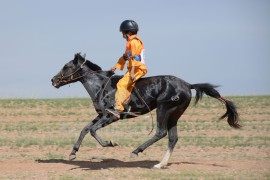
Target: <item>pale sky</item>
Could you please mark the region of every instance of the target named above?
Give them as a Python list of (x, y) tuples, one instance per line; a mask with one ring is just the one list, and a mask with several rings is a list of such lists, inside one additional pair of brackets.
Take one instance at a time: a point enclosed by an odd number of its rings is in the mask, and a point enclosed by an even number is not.
[[(126, 43), (119, 31), (120, 24), (123, 20), (132, 19), (138, 23), (140, 30), (138, 34), (144, 42), (146, 51), (146, 62), (149, 72), (146, 76), (163, 75), (173, 75), (181, 78), (190, 83), (210, 83), (221, 85), (218, 89), (222, 95), (261, 95), (270, 94), (270, 0), (264, 0), (138, 0), (134, 1), (114, 0), (99, 0), (95, 1), (87, 0), (48, 0), (44, 1), (30, 0), (0, 0), (0, 98), (49, 98), (72, 97), (89, 97), (80, 82), (57, 89), (52, 87), (50, 80), (69, 60), (73, 59), (75, 53), (79, 52), (86, 53), (86, 57), (106, 70), (110, 69), (124, 52)], [(126, 72), (116, 71), (118, 75)]]

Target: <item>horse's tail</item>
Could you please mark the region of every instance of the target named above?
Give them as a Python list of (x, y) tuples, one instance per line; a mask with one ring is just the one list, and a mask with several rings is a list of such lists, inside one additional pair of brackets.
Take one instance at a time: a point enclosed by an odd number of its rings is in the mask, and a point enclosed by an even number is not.
[(220, 117), (220, 119), (225, 119), (223, 118), (227, 117), (227, 121), (230, 126), (237, 129), (241, 128), (241, 126), (238, 121), (239, 121), (239, 116), (236, 107), (233, 102), (228, 100), (223, 97), (221, 97), (219, 93), (215, 88), (219, 86), (216, 86), (211, 84), (205, 83), (201, 84), (193, 84), (189, 87), (196, 90), (195, 103), (196, 105), (203, 96), (203, 94), (205, 94), (212, 97), (217, 99), (223, 103), (225, 104), (227, 110), (225, 114)]

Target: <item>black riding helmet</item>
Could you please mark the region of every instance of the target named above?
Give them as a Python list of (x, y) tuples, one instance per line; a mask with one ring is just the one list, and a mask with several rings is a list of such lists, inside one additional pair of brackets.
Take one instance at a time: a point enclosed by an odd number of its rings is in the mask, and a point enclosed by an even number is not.
[(126, 20), (122, 22), (120, 26), (120, 32), (127, 33), (127, 32), (131, 32), (133, 34), (137, 34), (137, 33), (139, 29), (138, 25), (135, 21), (131, 20)]

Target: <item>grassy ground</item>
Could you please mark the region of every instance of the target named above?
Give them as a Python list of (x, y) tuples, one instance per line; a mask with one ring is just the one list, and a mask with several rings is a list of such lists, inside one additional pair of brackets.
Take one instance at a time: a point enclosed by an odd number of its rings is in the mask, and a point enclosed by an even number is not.
[(88, 99), (0, 99), (0, 179), (124, 179), (128, 178), (135, 179), (270, 179), (270, 96), (251, 96), (249, 97), (229, 97), (238, 107), (241, 119), (242, 130), (235, 130), (230, 128), (225, 121), (217, 121), (219, 117), (225, 112), (225, 107), (214, 99), (206, 97), (196, 106), (191, 105), (179, 121), (178, 126), (179, 139), (167, 169), (159, 170), (151, 169), (163, 156), (167, 148), (167, 137), (151, 146), (136, 159), (130, 159), (128, 154), (154, 134), (148, 135), (152, 127), (150, 114), (133, 119), (120, 121), (98, 131), (99, 135), (105, 139), (117, 142), (120, 146), (113, 148), (102, 148), (90, 135), (86, 136), (75, 161), (68, 161), (68, 156), (83, 127), (97, 115)]

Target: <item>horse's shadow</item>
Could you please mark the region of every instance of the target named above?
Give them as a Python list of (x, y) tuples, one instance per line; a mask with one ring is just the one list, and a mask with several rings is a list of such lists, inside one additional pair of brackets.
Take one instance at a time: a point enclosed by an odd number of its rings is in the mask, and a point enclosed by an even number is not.
[(133, 161), (127, 162), (115, 159), (92, 159), (88, 160), (72, 161), (60, 159), (54, 159), (42, 160), (38, 159), (40, 160), (36, 160), (36, 162), (41, 163), (58, 163), (71, 165), (78, 166), (70, 169), (72, 170), (74, 169), (93, 170), (97, 170), (113, 168), (141, 168), (150, 169), (156, 164), (160, 162), (156, 161), (145, 160), (141, 161)]
[[(89, 160), (86, 160), (74, 161), (59, 159), (40, 160), (36, 160), (36, 162), (41, 163), (58, 163), (71, 165), (78, 166), (70, 169), (71, 170), (77, 169), (90, 170), (97, 170), (113, 168), (140, 168), (151, 169), (156, 164), (160, 162), (158, 161), (145, 160), (139, 161), (133, 161), (127, 162), (115, 159), (97, 159), (93, 158)], [(225, 165), (214, 164), (210, 164), (191, 162), (172, 162), (174, 163), (169, 163), (168, 166), (175, 165), (202, 165), (216, 167), (229, 167)]]

